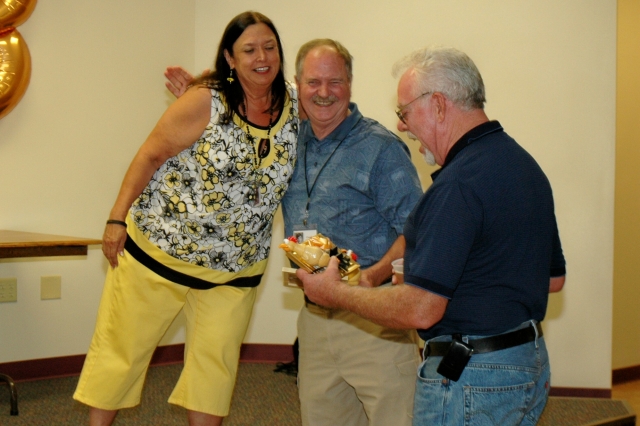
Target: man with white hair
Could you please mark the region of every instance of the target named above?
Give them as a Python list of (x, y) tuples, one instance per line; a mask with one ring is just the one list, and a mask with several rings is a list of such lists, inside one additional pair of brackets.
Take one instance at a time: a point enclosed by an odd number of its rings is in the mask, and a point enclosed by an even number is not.
[(308, 299), (324, 306), (349, 310), (382, 325), (394, 328), (415, 328), (426, 342), (423, 361), (418, 371), (414, 408), (413, 425), (463, 424), (471, 418), (478, 424), (504, 425), (535, 424), (545, 406), (549, 390), (550, 371), (547, 352), (540, 323), (545, 316), (549, 292), (560, 291), (564, 285), (566, 269), (557, 227), (551, 185), (535, 160), (505, 132), (499, 122), (489, 120), (484, 112), (485, 94), (483, 81), (474, 63), (466, 54), (451, 48), (426, 48), (415, 52), (396, 64), (393, 74), (398, 78), (398, 129), (419, 141), (426, 159), (442, 167), (432, 175), (433, 184), (418, 202), (405, 224), (404, 283), (384, 288), (351, 287), (340, 282), (335, 258), (324, 274), (312, 275), (299, 271)]

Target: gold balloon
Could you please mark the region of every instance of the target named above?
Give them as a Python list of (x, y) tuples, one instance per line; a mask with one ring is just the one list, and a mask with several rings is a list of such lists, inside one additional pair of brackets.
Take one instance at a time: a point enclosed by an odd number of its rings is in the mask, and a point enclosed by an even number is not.
[(0, 0), (0, 30), (5, 27), (17, 27), (28, 19), (36, 5), (37, 0)]
[(8, 31), (4, 31), (0, 30), (0, 119), (10, 112), (20, 100), (26, 91), (30, 79), (31, 71), (31, 61), (29, 51), (25, 42), (18, 30)]
[(0, 0), (0, 118), (9, 113), (21, 99), (27, 88), (31, 74), (31, 60), (28, 48), (20, 33), (15, 28), (28, 19), (36, 5), (37, 0)]

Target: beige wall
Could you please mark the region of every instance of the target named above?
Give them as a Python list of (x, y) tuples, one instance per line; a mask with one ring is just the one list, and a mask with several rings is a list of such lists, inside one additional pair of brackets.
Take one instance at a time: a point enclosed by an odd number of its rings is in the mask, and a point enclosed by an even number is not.
[(618, 0), (618, 43), (616, 144), (615, 238), (613, 310), (613, 352), (612, 365), (613, 369), (640, 365), (640, 310), (638, 304), (640, 300), (640, 261), (639, 257), (640, 225), (638, 214), (640, 210), (640, 174), (637, 163), (640, 153), (640, 107), (637, 102), (640, 97), (640, 82), (637, 77), (640, 67), (640, 28), (638, 24), (640, 17), (640, 2), (633, 0)]
[[(193, 64), (195, 1), (176, 0), (96, 1), (74, 0), (39, 0), (31, 17), (19, 29), (29, 47), (32, 57), (32, 75), (29, 88), (20, 103), (0, 121), (0, 229), (7, 229), (99, 238), (127, 166), (141, 143), (171, 100), (164, 86), (163, 69), (170, 64)], [(93, 327), (107, 264), (98, 246), (91, 248), (87, 258), (0, 260), (0, 277), (18, 277), (18, 303), (0, 303), (0, 362), (86, 353)], [(40, 301), (40, 277), (45, 275), (62, 275), (62, 299)]]
[[(98, 238), (125, 169), (137, 147), (171, 98), (162, 89), (161, 71), (167, 64), (182, 63), (194, 71), (210, 66), (223, 27), (233, 15), (248, 9), (257, 9), (274, 19), (284, 43), (289, 78), (292, 74), (294, 54), (302, 43), (314, 37), (333, 37), (343, 42), (355, 56), (354, 98), (363, 112), (395, 130), (395, 83), (389, 74), (392, 63), (402, 55), (429, 43), (453, 45), (467, 52), (476, 62), (485, 79), (488, 95), (487, 113), (498, 120), (542, 165), (554, 188), (559, 226), (570, 270), (565, 292), (551, 296), (545, 330), (553, 364), (554, 386), (598, 388), (610, 387), (612, 292), (616, 3), (578, 0), (529, 2), (408, 0), (401, 4), (380, 0), (374, 8), (369, 0), (282, 1), (276, 2), (195, 0), (186, 11), (178, 0), (161, 7), (154, 2), (110, 2), (108, 6), (77, 0), (40, 1), (33, 17), (20, 28), (34, 56), (34, 82), (19, 106), (0, 122), (0, 180), (3, 184), (0, 229), (34, 230)], [(0, 346), (0, 362), (86, 352), (106, 265), (95, 248), (86, 259), (0, 262), (0, 277), (18, 276), (20, 289), (18, 304), (0, 304), (0, 323), (15, 323), (14, 332), (0, 327), (0, 341), (12, 344)], [(291, 343), (295, 337), (295, 319), (302, 300), (300, 291), (282, 287), (279, 270), (285, 259), (276, 249), (259, 293), (255, 314), (245, 341), (255, 343)], [(39, 275), (63, 274), (63, 299), (56, 301), (37, 301)], [(409, 141), (426, 187), (430, 180), (413, 144)], [(179, 322), (164, 342), (180, 342), (183, 333)], [(70, 335), (62, 340), (49, 337), (55, 328)], [(280, 217), (274, 229), (276, 243), (283, 230)], [(66, 79), (66, 84), (54, 84), (57, 79)]]

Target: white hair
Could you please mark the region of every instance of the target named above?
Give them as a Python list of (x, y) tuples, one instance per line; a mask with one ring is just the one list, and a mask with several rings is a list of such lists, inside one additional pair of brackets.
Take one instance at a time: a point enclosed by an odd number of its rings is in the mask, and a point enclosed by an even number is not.
[(393, 67), (392, 74), (396, 79), (410, 69), (414, 70), (418, 78), (418, 82), (422, 93), (430, 91), (442, 93), (455, 104), (466, 110), (483, 109), (486, 101), (484, 84), (481, 76), (473, 61), (464, 53), (454, 48), (434, 46), (421, 49), (413, 52), (397, 62)]

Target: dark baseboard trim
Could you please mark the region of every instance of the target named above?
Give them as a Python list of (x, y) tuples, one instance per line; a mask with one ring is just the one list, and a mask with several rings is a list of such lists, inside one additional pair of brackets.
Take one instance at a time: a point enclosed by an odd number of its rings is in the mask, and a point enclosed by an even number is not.
[(638, 380), (640, 379), (640, 365), (634, 366), (624, 368), (616, 369), (612, 371), (612, 384), (618, 384)]
[(85, 355), (75, 355), (62, 357), (12, 362), (0, 364), (0, 372), (9, 376), (15, 381), (25, 381), (56, 378), (78, 375), (84, 363)]
[[(0, 363), (0, 373), (8, 375), (16, 382), (66, 377), (79, 375), (86, 355), (69, 356), (4, 363)], [(266, 344), (243, 344), (241, 348), (240, 362), (265, 363), (288, 362), (293, 361), (293, 354), (292, 345)], [(183, 362), (184, 344), (157, 347), (152, 358), (151, 365), (165, 365)]]
[[(8, 375), (18, 382), (73, 376), (79, 375), (86, 355), (75, 355), (53, 358), (19, 361), (0, 364), (0, 373)], [(293, 361), (293, 354), (292, 345), (272, 344), (243, 344), (241, 348), (240, 362), (265, 363), (288, 362)], [(184, 343), (158, 347), (154, 353), (151, 364), (155, 366), (179, 363), (183, 361)], [(570, 397), (601, 398), (611, 398), (611, 389), (574, 388), (552, 387), (549, 396)], [(617, 370), (613, 371), (614, 383), (621, 380), (627, 381), (636, 379), (640, 377), (640, 366)]]
[(611, 399), (612, 393), (611, 389), (593, 388), (578, 388), (556, 387), (552, 386), (550, 390), (549, 395), (553, 397), (567, 397), (590, 398), (598, 398)]

